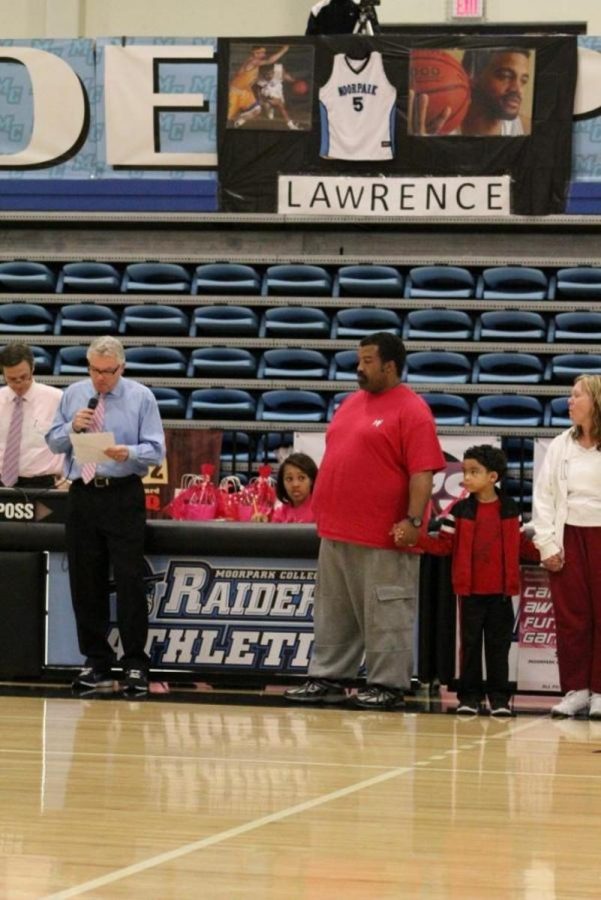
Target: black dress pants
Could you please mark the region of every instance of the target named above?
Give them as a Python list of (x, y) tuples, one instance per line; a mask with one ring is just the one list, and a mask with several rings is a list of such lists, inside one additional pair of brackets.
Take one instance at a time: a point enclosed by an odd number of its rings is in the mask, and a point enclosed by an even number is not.
[(67, 508), (66, 534), (70, 584), (80, 651), (86, 658), (86, 664), (101, 669), (111, 667), (114, 657), (108, 638), (110, 619), (110, 565), (113, 573), (118, 626), (123, 649), (123, 668), (148, 668), (149, 661), (145, 649), (148, 631), (148, 612), (144, 576), (145, 497), (141, 480), (136, 475), (120, 479), (111, 479), (108, 487), (96, 487), (93, 483), (86, 485), (80, 480), (74, 481), (70, 489)]
[(479, 701), (484, 699), (484, 689), (482, 667), (482, 645), (484, 640), (484, 647), (486, 666), (486, 693), (491, 704), (506, 704), (510, 698), (508, 658), (512, 639), (514, 620), (512, 598), (501, 595), (471, 595), (460, 598), (460, 620), (461, 634), (460, 657), (460, 676), (458, 688), (458, 697), (460, 701)]

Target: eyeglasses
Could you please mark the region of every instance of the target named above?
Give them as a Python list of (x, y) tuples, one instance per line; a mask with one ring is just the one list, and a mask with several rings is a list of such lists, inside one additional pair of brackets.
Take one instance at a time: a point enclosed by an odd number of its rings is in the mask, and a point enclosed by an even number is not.
[(92, 374), (102, 376), (102, 375), (111, 376), (115, 375), (121, 367), (121, 364), (114, 368), (100, 369), (93, 366), (89, 365), (87, 370)]

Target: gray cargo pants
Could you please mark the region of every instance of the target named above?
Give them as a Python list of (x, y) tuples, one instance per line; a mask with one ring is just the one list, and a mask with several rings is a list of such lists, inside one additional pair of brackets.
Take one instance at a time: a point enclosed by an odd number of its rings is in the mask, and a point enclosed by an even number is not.
[(322, 538), (319, 552), (314, 613), (315, 640), (308, 674), (314, 678), (355, 679), (365, 652), (367, 683), (403, 689), (409, 688), (413, 671), (413, 634), (417, 603), (419, 568), (419, 556), (391, 550), (372, 548)]

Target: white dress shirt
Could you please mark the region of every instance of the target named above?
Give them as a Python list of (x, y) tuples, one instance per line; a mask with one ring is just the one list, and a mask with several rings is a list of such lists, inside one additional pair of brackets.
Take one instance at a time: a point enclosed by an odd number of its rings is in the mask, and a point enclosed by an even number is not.
[[(55, 387), (34, 381), (23, 397), (23, 424), (20, 454), (19, 477), (32, 477), (44, 475), (61, 475), (63, 466), (63, 456), (52, 453), (46, 444), (45, 435), (51, 425), (62, 396), (62, 391)], [(0, 476), (2, 472), (2, 466), (10, 422), (14, 406), (15, 393), (8, 385), (0, 388)]]

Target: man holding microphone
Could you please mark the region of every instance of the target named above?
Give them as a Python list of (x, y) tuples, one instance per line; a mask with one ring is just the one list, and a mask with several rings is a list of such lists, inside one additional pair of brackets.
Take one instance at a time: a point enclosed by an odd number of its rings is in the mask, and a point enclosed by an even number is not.
[[(117, 599), (117, 619), (123, 650), (122, 664), (125, 674), (125, 691), (140, 694), (148, 690), (148, 657), (145, 650), (148, 628), (148, 614), (143, 570), (145, 517), (145, 498), (142, 479), (150, 466), (159, 465), (165, 457), (165, 439), (157, 403), (149, 388), (122, 376), (125, 364), (124, 349), (116, 338), (109, 336), (95, 339), (89, 347), (87, 355), (90, 378), (67, 386), (52, 426), (45, 437), (52, 452), (65, 453), (65, 476), (72, 480), (68, 501), (66, 535), (70, 583), (80, 651), (85, 657), (85, 665), (72, 684), (78, 690), (112, 687), (113, 681), (111, 671), (114, 655), (107, 638), (109, 629), (109, 567), (112, 563)], [(72, 435), (84, 432), (112, 432), (116, 442), (104, 450), (105, 462), (79, 464), (74, 456)]]

